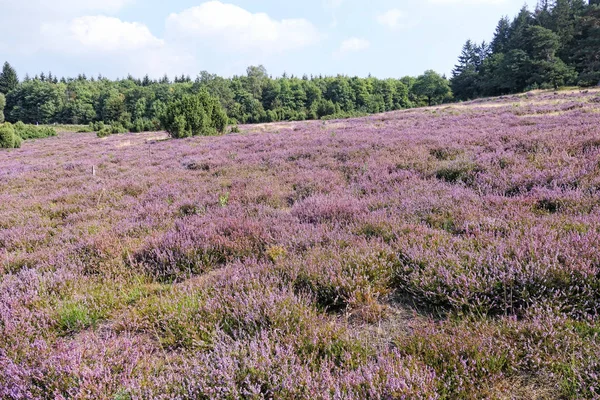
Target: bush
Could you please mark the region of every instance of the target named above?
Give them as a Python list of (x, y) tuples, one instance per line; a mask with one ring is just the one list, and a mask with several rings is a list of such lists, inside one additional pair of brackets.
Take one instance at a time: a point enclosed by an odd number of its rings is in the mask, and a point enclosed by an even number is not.
[(27, 125), (20, 121), (14, 125), (15, 133), (23, 140), (44, 138), (56, 136), (56, 132), (53, 128), (49, 127), (41, 127), (33, 125)]
[(160, 122), (157, 120), (152, 120), (145, 118), (138, 118), (132, 123), (131, 131), (136, 133), (143, 132), (147, 132), (156, 131), (160, 130)]
[(137, 133), (142, 132), (145, 130), (144, 121), (143, 119), (139, 118), (135, 120), (132, 125), (131, 131)]
[(111, 124), (110, 131), (113, 135), (114, 134), (128, 133), (129, 130), (120, 123), (119, 122)]
[(97, 121), (99, 122), (94, 122), (89, 124), (90, 131), (95, 132), (99, 132), (105, 129), (105, 125), (103, 121)]
[(219, 101), (215, 98), (210, 96), (205, 90), (196, 95), (186, 95), (169, 103), (164, 113), (161, 117), (161, 122), (164, 129), (174, 138), (182, 138), (200, 135), (212, 135), (224, 133), (228, 122), (228, 118)]
[(4, 124), (0, 125), (0, 148), (19, 148), (21, 145), (21, 138), (16, 134), (13, 126), (9, 122)]
[(97, 137), (102, 138), (106, 137), (111, 135), (112, 133), (110, 129), (106, 127), (103, 128), (97, 131)]

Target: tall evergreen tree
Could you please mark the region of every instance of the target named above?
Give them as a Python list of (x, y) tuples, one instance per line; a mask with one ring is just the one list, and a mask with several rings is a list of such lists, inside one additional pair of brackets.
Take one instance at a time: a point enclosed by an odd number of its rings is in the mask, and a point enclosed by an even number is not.
[(527, 39), (528, 37), (527, 49), (531, 62), (531, 77), (528, 84), (535, 84), (542, 87), (546, 84), (550, 84), (556, 89), (560, 86), (574, 79), (576, 75), (573, 68), (568, 67), (556, 54), (560, 47), (560, 39), (558, 35), (550, 30), (540, 26), (530, 26), (527, 31)]
[(523, 6), (519, 13), (516, 17), (512, 22), (510, 27), (508, 44), (505, 50), (506, 51), (522, 49), (526, 46), (527, 38), (527, 28), (535, 23), (532, 15), (527, 6)]
[(483, 61), (480, 48), (469, 39), (463, 46), (458, 62), (452, 72), (451, 86), (455, 97), (461, 100), (466, 100), (474, 98), (478, 95), (479, 79), (478, 70)]
[(17, 74), (14, 68), (7, 62), (5, 62), (1, 73), (0, 74), (0, 93), (6, 94), (13, 90), (17, 88), (19, 82)]
[(507, 51), (510, 38), (510, 22), (508, 17), (503, 17), (498, 23), (496, 29), (493, 40), (491, 44), (491, 51), (494, 53), (503, 53)]
[(580, 74), (580, 84), (587, 86), (600, 85), (600, 4), (597, 5), (593, 4), (589, 8), (581, 20), (581, 31), (576, 37), (576, 42), (573, 53), (573, 62), (577, 70)]

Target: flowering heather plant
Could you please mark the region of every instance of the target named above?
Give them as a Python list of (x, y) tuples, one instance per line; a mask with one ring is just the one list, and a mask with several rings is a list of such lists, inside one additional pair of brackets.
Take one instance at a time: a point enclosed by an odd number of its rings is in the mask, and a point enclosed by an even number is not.
[(239, 131), (225, 136), (169, 140), (166, 133), (123, 134), (99, 139), (92, 133), (59, 133), (57, 137), (23, 142), (22, 148), (0, 151), (0, 399), (238, 399), (481, 399), (529, 398), (600, 399), (600, 322), (600, 201), (600, 105), (593, 90), (586, 93), (544, 92), (344, 120), (316, 121), (271, 125), (239, 125)]

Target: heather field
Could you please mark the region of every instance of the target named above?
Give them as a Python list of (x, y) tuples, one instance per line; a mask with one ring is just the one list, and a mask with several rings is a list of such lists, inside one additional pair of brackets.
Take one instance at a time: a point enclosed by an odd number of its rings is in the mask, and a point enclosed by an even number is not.
[(94, 133), (60, 133), (58, 137), (23, 142), (23, 148), (0, 152), (0, 399), (599, 399), (600, 392), (600, 91), (537, 93), (384, 114), (357, 119), (240, 126), (240, 134), (174, 140), (161, 133), (113, 135), (100, 140)]

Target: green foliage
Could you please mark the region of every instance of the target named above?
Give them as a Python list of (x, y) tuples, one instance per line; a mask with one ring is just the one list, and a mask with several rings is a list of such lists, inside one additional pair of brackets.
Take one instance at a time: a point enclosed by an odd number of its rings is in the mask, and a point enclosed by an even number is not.
[(17, 135), (13, 126), (9, 123), (5, 123), (0, 126), (0, 148), (19, 148), (21, 145), (21, 138)]
[(120, 123), (118, 122), (116, 123), (111, 124), (110, 131), (113, 134), (118, 134), (127, 133), (128, 131), (129, 130)]
[(171, 101), (167, 106), (161, 121), (162, 125), (169, 133), (173, 138), (182, 138), (200, 135), (212, 135), (224, 133), (228, 120), (227, 116), (221, 105), (217, 99), (209, 95), (207, 91), (202, 91), (196, 95), (185, 95), (178, 99)]
[(600, 7), (592, 2), (588, 5), (581, 1), (572, 1), (560, 0), (555, 2), (541, 1), (533, 14), (525, 6), (511, 22), (505, 16), (499, 21), (491, 45), (484, 52), (485, 43), (480, 46), (469, 41), (465, 44), (457, 66), (453, 72), (452, 85), (456, 98), (464, 100), (482, 96), (491, 96), (522, 92), (534, 88), (557, 88), (578, 83), (584, 86), (594, 86), (600, 83)]
[(21, 146), (22, 140), (46, 138), (46, 137), (57, 136), (55, 129), (48, 127), (29, 125), (27, 125), (20, 121), (13, 125), (9, 123), (7, 123), (0, 125), (0, 147), (5, 148), (17, 148)]
[(18, 77), (16, 72), (12, 66), (7, 62), (4, 63), (2, 71), (0, 74), (0, 93), (7, 94), (11, 91), (16, 89), (19, 83)]
[(64, 334), (68, 334), (75, 333), (94, 325), (98, 322), (99, 316), (83, 304), (80, 304), (71, 302), (67, 302), (58, 309), (58, 322), (57, 322), (59, 330)]
[(130, 131), (119, 122), (112, 123), (111, 125), (106, 125), (101, 121), (99, 122), (91, 123), (87, 131), (96, 132), (99, 138), (103, 138), (109, 136), (113, 134), (120, 134), (129, 132)]
[(6, 117), (8, 121), (13, 122), (22, 121), (25, 123), (33, 123), (48, 124), (54, 122), (59, 122), (61, 112), (64, 106), (64, 94), (67, 88), (62, 84), (56, 84), (35, 80), (24, 82), (19, 85), (7, 95)]
[(100, 121), (98, 122), (90, 123), (89, 127), (90, 131), (94, 132), (98, 132), (105, 129), (105, 125), (104, 122)]
[(6, 103), (6, 99), (4, 95), (5, 94), (0, 93), (0, 124), (4, 122), (5, 118), (4, 114), (4, 110)]
[(417, 96), (411, 91), (414, 78), (380, 80), (372, 77), (364, 78), (342, 76), (301, 78), (285, 75), (278, 78), (270, 78), (263, 66), (248, 68), (247, 75), (227, 79), (202, 71), (194, 82), (186, 77), (178, 77), (173, 84), (167, 77), (155, 82), (146, 76), (142, 81), (132, 78), (114, 81), (103, 78), (89, 79), (83, 75), (79, 77), (59, 80), (49, 74), (31, 79), (26, 77), (23, 83), (17, 85), (7, 98), (6, 119), (11, 122), (37, 123), (44, 124), (53, 123), (83, 125), (102, 121), (107, 123), (118, 122), (126, 129), (138, 132), (160, 130), (160, 121), (165, 119), (168, 104), (187, 95), (196, 95), (205, 91), (219, 102), (228, 117), (227, 122), (233, 124), (315, 119), (383, 112), (420, 105)]
[(34, 139), (38, 139), (56, 136), (57, 134), (54, 128), (46, 126), (27, 125), (20, 121), (14, 124), (15, 133), (23, 140)]
[(102, 138), (110, 136), (112, 133), (111, 129), (107, 127), (103, 127), (102, 129), (98, 130), (97, 129), (96, 135), (97, 133), (97, 137)]
[(413, 90), (416, 95), (425, 98), (428, 105), (438, 104), (450, 98), (452, 93), (447, 79), (441, 76), (433, 70), (428, 70), (423, 75), (419, 76), (413, 86)]

